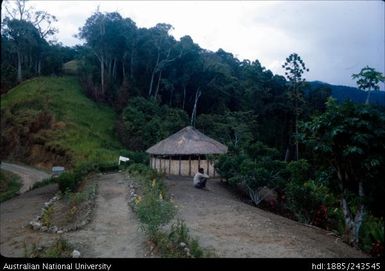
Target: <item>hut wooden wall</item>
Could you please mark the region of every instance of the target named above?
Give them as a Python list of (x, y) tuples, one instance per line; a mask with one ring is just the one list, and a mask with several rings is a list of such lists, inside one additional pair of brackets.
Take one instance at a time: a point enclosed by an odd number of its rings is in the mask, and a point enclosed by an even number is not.
[(168, 175), (192, 176), (194, 176), (200, 166), (203, 168), (206, 174), (207, 174), (211, 177), (219, 177), (218, 173), (215, 171), (213, 162), (209, 161), (205, 159), (197, 160), (179, 160), (179, 157), (177, 156), (171, 158), (163, 158), (152, 156), (150, 158), (150, 167), (157, 170), (158, 172), (162, 172)]

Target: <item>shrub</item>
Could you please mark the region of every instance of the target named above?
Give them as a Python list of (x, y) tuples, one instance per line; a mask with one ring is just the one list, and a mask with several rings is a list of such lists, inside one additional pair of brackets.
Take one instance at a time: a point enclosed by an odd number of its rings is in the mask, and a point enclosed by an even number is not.
[(162, 199), (161, 198), (159, 193), (156, 191), (151, 193), (147, 193), (143, 198), (144, 199), (137, 204), (137, 214), (141, 222), (144, 223), (143, 228), (149, 235), (151, 239), (158, 230), (160, 226), (167, 224), (174, 216), (176, 212), (175, 206), (171, 203)]
[(52, 220), (54, 209), (53, 211), (53, 206), (51, 206), (44, 210), (44, 211), (42, 215), (42, 224), (45, 226), (50, 227), (52, 224)]
[(360, 247), (365, 251), (370, 253), (374, 257), (384, 257), (384, 222), (383, 218), (377, 218), (369, 214), (366, 216), (360, 231)]
[(39, 182), (33, 184), (32, 188), (31, 188), (32, 190), (35, 189), (45, 186), (49, 185), (50, 184), (55, 183), (58, 181), (54, 178), (49, 178), (45, 179)]
[(81, 174), (77, 173), (66, 172), (62, 174), (57, 178), (58, 185), (61, 192), (64, 193), (69, 190), (69, 191), (74, 192), (77, 188), (78, 184), (82, 177), (81, 178)]
[(141, 181), (140, 185), (141, 187), (142, 197), (137, 196), (132, 206), (138, 217), (141, 223), (141, 227), (144, 231), (155, 244), (163, 257), (195, 257), (210, 256), (209, 252), (205, 253), (199, 245), (197, 240), (191, 238), (188, 233), (188, 229), (184, 222), (178, 220), (175, 224), (171, 225), (171, 229), (168, 234), (159, 228), (167, 224), (172, 220), (176, 213), (176, 207), (171, 203), (167, 193), (165, 184), (162, 181), (163, 175), (158, 173), (154, 170), (142, 164), (133, 164), (129, 166), (128, 171)]
[(88, 173), (93, 172), (94, 172), (98, 171), (98, 167), (96, 163), (92, 162), (87, 162), (81, 164), (74, 169), (73, 172), (76, 177), (77, 178), (81, 179), (85, 177)]
[(119, 169), (119, 165), (117, 163), (113, 163), (111, 162), (109, 163), (104, 163), (97, 165), (98, 170), (101, 172), (109, 172), (118, 171)]
[(146, 165), (149, 163), (149, 157), (147, 153), (143, 152), (139, 152), (133, 151), (123, 150), (119, 152), (121, 153), (121, 155), (130, 159), (128, 164), (139, 163)]
[(72, 246), (65, 240), (61, 238), (59, 238), (53, 245), (47, 248), (42, 256), (42, 257), (53, 258), (70, 258), (73, 250)]
[(147, 166), (143, 164), (137, 163), (133, 163), (135, 164), (131, 164), (128, 168), (128, 171), (133, 174), (140, 175), (148, 175), (149, 173), (150, 168)]
[(263, 150), (263, 144), (259, 143), (254, 149), (255, 151), (258, 147), (259, 152), (254, 154), (255, 156), (259, 153), (268, 154), (273, 156), (259, 156), (258, 159), (251, 158), (243, 154), (236, 154), (220, 157), (216, 166), (217, 170), (221, 176), (226, 178), (229, 183), (233, 186), (239, 188), (249, 195), (250, 198), (257, 206), (264, 198), (260, 192), (262, 187), (266, 186), (274, 190), (275, 189), (283, 186), (283, 178), (285, 170), (285, 164), (284, 162), (273, 159), (274, 155), (273, 149)]
[(60, 237), (51, 245), (47, 247), (44, 247), (38, 248), (38, 245), (36, 243), (32, 243), (31, 247), (29, 249), (26, 243), (24, 241), (24, 256), (30, 258), (70, 258), (73, 250), (73, 248), (67, 241)]
[(156, 244), (160, 252), (163, 257), (182, 258), (195, 258), (208, 257), (214, 254), (206, 251), (200, 247), (198, 241), (190, 237), (188, 228), (183, 221), (178, 219), (175, 223), (171, 225), (171, 228), (168, 234), (163, 232), (159, 232), (155, 235), (153, 240)]
[(18, 192), (22, 186), (22, 184), (19, 177), (16, 175), (12, 173), (3, 171), (0, 171), (0, 202), (2, 202), (7, 200), (15, 196)]
[(336, 206), (337, 200), (325, 184), (318, 181), (306, 178), (311, 177), (310, 172), (310, 166), (306, 160), (301, 159), (301, 160), (290, 162), (287, 166), (290, 176), (289, 181), (286, 185), (286, 192), (287, 208), (292, 211), (299, 221), (305, 223), (310, 223), (317, 226), (323, 227), (327, 227), (328, 216), (329, 212), (327, 208)]

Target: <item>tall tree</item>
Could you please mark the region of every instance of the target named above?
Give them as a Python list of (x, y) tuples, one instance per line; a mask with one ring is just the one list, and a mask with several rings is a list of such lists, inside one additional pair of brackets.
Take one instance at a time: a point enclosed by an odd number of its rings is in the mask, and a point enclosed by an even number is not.
[(109, 78), (113, 75), (117, 60), (122, 58), (122, 52), (124, 52), (125, 48), (124, 32), (122, 30), (122, 26), (125, 22), (118, 12), (107, 13), (103, 13), (96, 11), (92, 16), (88, 18), (85, 25), (81, 28), (78, 36), (82, 39), (86, 40), (88, 46), (92, 49), (100, 64), (100, 77), (101, 93), (97, 93), (96, 96), (104, 97), (106, 93), (106, 74)]
[(385, 159), (384, 155), (385, 151), (385, 115), (379, 111), (367, 106), (362, 106), (347, 102), (341, 105), (337, 104), (334, 99), (328, 99), (326, 112), (321, 115), (313, 117), (311, 121), (304, 124), (302, 131), (303, 140), (312, 150), (317, 157), (319, 165), (330, 165), (336, 174), (336, 185), (339, 189), (340, 200), (341, 208), (343, 211), (345, 223), (345, 236), (348, 242), (354, 245), (358, 245), (359, 233), (366, 210), (365, 206), (366, 196), (370, 187), (380, 187), (372, 184), (382, 182), (385, 165)]
[(381, 72), (377, 72), (375, 69), (368, 66), (365, 67), (361, 69), (360, 73), (351, 75), (353, 79), (358, 79), (357, 82), (359, 89), (363, 90), (368, 92), (365, 104), (369, 104), (370, 96), (372, 90), (379, 90), (379, 82), (384, 82), (385, 78), (383, 74)]
[[(299, 158), (299, 145), (297, 137), (298, 137), (298, 119), (301, 112), (302, 111), (301, 107), (304, 103), (303, 94), (303, 87), (306, 80), (302, 78), (302, 74), (310, 70), (306, 68), (305, 64), (299, 55), (293, 52), (287, 59), (286, 57), (286, 62), (282, 66), (285, 70), (286, 77), (289, 81), (289, 93), (288, 91), (289, 99), (293, 102), (295, 117), (294, 121), (295, 137), (296, 155), (295, 157), (297, 161)], [(285, 160), (287, 161), (289, 155), (285, 155)]]
[(20, 83), (23, 79), (22, 64), (28, 61), (31, 66), (32, 58), (32, 52), (36, 50), (40, 45), (43, 42), (37, 30), (32, 23), (23, 20), (11, 19), (7, 18), (4, 20), (5, 28), (5, 35), (9, 38), (11, 46), (13, 46), (17, 56), (17, 82)]
[[(18, 0), (14, 1), (9, 1), (3, 4), (8, 16), (3, 20), (3, 25), (11, 38), (16, 49), (17, 55), (17, 81), (21, 82), (23, 78), (22, 69), (22, 64), (25, 55), (29, 54), (28, 59), (29, 59), (28, 63), (29, 69), (40, 75), (41, 71), (41, 65), (44, 51), (47, 51), (47, 39), (53, 36), (58, 30), (51, 25), (57, 21), (56, 17), (45, 11), (33, 11), (33, 7), (28, 7), (28, 0)], [(34, 36), (36, 32), (39, 33), (39, 38)], [(31, 25), (35, 28), (34, 30)]]

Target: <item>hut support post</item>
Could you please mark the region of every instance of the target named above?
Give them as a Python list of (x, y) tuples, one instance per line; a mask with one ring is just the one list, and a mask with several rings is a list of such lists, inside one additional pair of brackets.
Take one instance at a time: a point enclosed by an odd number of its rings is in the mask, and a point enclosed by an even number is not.
[(191, 155), (189, 155), (189, 176), (191, 176)]
[(210, 175), (210, 167), (209, 160), (206, 154), (206, 160), (207, 164), (206, 162), (207, 166), (207, 175)]
[(200, 167), (200, 155), (198, 155), (198, 171)]
[(181, 174), (181, 156), (179, 156), (179, 177)]
[(171, 156), (169, 156), (169, 172), (168, 172), (170, 176), (171, 172)]

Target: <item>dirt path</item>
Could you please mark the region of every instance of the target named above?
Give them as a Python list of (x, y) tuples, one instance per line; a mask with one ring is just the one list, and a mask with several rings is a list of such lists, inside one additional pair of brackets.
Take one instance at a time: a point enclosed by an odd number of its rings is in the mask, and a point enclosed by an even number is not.
[(99, 257), (108, 258), (120, 258), (145, 257), (147, 248), (145, 243), (146, 239), (144, 233), (139, 230), (139, 225), (136, 216), (128, 205), (128, 181), (123, 174), (117, 173), (112, 174), (108, 174), (97, 177), (98, 185), (98, 191), (96, 201), (96, 209), (92, 221), (81, 230), (74, 232), (65, 233), (64, 238), (74, 245), (82, 253), (82, 257), (99, 258)]
[(208, 191), (199, 190), (193, 187), (191, 178), (167, 178), (166, 183), (178, 206), (179, 214), (186, 222), (193, 236), (198, 238), (201, 245), (208, 248), (214, 248), (219, 257), (231, 257), (276, 258), (287, 257), (291, 258), (352, 257), (366, 257), (363, 253), (350, 247), (324, 230), (312, 228), (277, 215), (243, 203), (231, 193), (217, 180), (208, 180)]
[[(94, 216), (91, 222), (82, 229), (72, 232), (64, 233), (62, 236), (81, 252), (81, 257), (97, 258), (101, 257), (112, 258), (144, 257), (148, 254), (145, 234), (139, 230), (139, 225), (136, 216), (128, 205), (128, 181), (123, 174), (115, 173), (95, 177), (99, 185)], [(25, 244), (30, 247), (32, 244), (45, 245), (51, 243), (58, 238), (58, 234), (45, 233), (34, 231), (27, 226), (30, 220), (39, 215), (45, 202), (52, 198), (58, 190), (57, 185), (51, 185), (30, 191), (0, 204), (0, 224), (1, 228), (0, 237), (0, 254), (7, 257), (25, 257)]]
[(56, 184), (47, 186), (33, 190), (11, 199), (0, 204), (0, 254), (7, 257), (24, 257), (24, 244), (29, 245), (35, 243), (48, 242), (48, 240), (52, 239), (52, 235), (31, 230), (27, 225), (32, 219), (38, 215), (40, 215), (41, 209), (45, 202), (54, 196), (58, 189)]
[(22, 188), (20, 189), (20, 193), (23, 193), (27, 191), (32, 187), (34, 183), (38, 182), (50, 177), (50, 175), (43, 171), (38, 170), (30, 167), (13, 164), (4, 162), (2, 162), (1, 165), (1, 169), (14, 173), (20, 176), (22, 180), (23, 184)]

